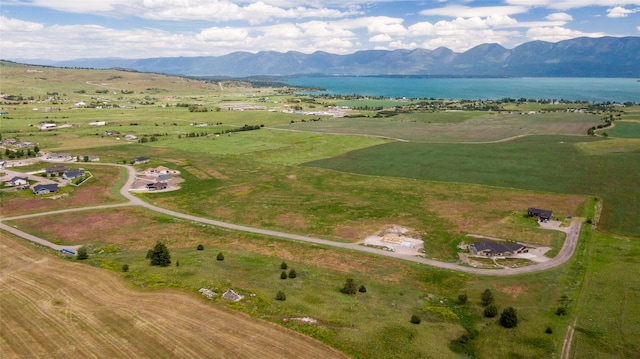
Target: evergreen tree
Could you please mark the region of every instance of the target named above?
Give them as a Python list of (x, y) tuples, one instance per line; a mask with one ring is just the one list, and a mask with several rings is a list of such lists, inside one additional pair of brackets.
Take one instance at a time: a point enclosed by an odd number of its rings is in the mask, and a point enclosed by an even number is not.
[(358, 290), (358, 291), (362, 293), (366, 293), (367, 291), (366, 287), (363, 285), (361, 285)]
[(166, 246), (161, 242), (157, 242), (152, 251), (152, 252), (148, 253), (148, 256), (152, 265), (158, 266), (165, 267), (171, 264), (170, 252)]
[(280, 266), (280, 269), (285, 270), (289, 267), (288, 266), (287, 263), (283, 261)]
[(276, 300), (283, 301), (287, 300), (286, 299), (286, 296), (284, 292), (281, 290), (277, 292), (276, 296)]
[(280, 279), (287, 279), (287, 273), (284, 271), (282, 271), (280, 277)]
[(222, 252), (218, 253), (218, 254), (216, 258), (218, 261), (222, 261), (224, 260), (224, 256)]
[(357, 288), (354, 279), (350, 278), (349, 278), (347, 279), (346, 279), (345, 283), (342, 289), (341, 288), (341, 292), (345, 294), (352, 295), (356, 294), (356, 290)]
[(484, 308), (484, 316), (488, 318), (492, 318), (496, 316), (498, 313), (498, 309), (495, 304), (490, 304)]
[(415, 314), (411, 316), (410, 322), (413, 324), (420, 324), (421, 322), (421, 317)]
[(288, 277), (292, 279), (297, 277), (297, 273), (296, 273), (295, 269), (291, 269), (289, 272)]
[(518, 322), (517, 313), (516, 309), (512, 307), (508, 307), (501, 313), (500, 322), (501, 325), (506, 328), (511, 328), (516, 327)]
[(486, 289), (481, 295), (481, 304), (486, 307), (494, 302), (494, 297), (490, 289)]

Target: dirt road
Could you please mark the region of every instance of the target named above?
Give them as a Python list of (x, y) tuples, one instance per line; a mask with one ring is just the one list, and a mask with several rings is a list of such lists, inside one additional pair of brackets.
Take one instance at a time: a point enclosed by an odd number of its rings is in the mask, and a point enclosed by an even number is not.
[[(350, 243), (345, 243), (313, 237), (229, 223), (190, 215), (155, 206), (143, 201), (128, 191), (134, 182), (136, 174), (134, 168), (128, 165), (100, 164), (127, 168), (129, 178), (119, 192), (130, 202), (116, 205), (93, 206), (5, 218), (0, 219), (0, 229), (7, 230), (29, 240), (37, 238), (3, 224), (2, 221), (14, 219), (30, 218), (45, 215), (75, 211), (100, 209), (131, 205), (141, 206), (151, 210), (171, 216), (197, 222), (234, 230), (299, 241), (363, 252), (421, 263), (436, 267), (469, 273), (498, 276), (515, 275), (549, 269), (563, 264), (572, 256), (576, 248), (582, 222), (573, 221), (568, 230), (564, 230), (567, 234), (564, 246), (556, 257), (544, 262), (529, 266), (517, 268), (491, 269), (484, 269), (461, 266), (455, 263), (447, 263), (415, 256), (405, 255)], [(41, 242), (52, 243), (39, 239), (38, 244), (48, 245)]]

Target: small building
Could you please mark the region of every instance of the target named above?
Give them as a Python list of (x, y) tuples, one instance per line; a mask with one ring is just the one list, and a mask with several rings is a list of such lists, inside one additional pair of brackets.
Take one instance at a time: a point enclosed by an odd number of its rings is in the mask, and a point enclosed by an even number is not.
[(156, 183), (148, 183), (145, 187), (149, 190), (163, 190), (168, 188), (168, 184), (165, 182), (158, 182)]
[(132, 134), (128, 134), (124, 136), (125, 139), (130, 140), (137, 140), (137, 136), (136, 136)]
[(134, 159), (134, 164), (141, 164), (150, 162), (150, 158), (144, 157), (138, 157)]
[(83, 177), (85, 174), (83, 170), (79, 169), (70, 169), (66, 171), (65, 170), (62, 176), (64, 180), (69, 180)]
[(26, 185), (28, 184), (28, 180), (25, 176), (24, 178), (20, 177), (14, 177), (9, 180), (10, 181), (4, 182), (9, 186), (21, 186)]
[(39, 184), (34, 186), (33, 187), (32, 189), (34, 194), (39, 195), (51, 193), (56, 193), (60, 190), (58, 190), (58, 185), (56, 184)]
[(62, 165), (55, 165), (50, 167), (49, 167), (45, 170), (48, 176), (49, 175), (60, 175), (69, 169), (66, 166)]
[(537, 217), (540, 221), (546, 220), (550, 220), (552, 217), (553, 213), (551, 210), (547, 210), (534, 208), (528, 208), (528, 213), (529, 217)]
[(165, 182), (171, 179), (172, 177), (172, 175), (170, 174), (160, 174), (156, 179), (156, 181), (161, 182)]
[(92, 162), (97, 162), (100, 160), (99, 156), (91, 155), (83, 155), (85, 154), (77, 156), (77, 160), (79, 161)]
[(527, 247), (521, 244), (507, 244), (485, 241), (483, 242), (476, 242), (470, 245), (469, 248), (472, 253), (476, 255), (489, 256), (511, 256), (517, 254), (523, 253), (527, 253), (528, 251)]
[(70, 161), (72, 160), (72, 156), (70, 154), (66, 153), (52, 153), (48, 155), (47, 155), (46, 159), (48, 160), (57, 161)]

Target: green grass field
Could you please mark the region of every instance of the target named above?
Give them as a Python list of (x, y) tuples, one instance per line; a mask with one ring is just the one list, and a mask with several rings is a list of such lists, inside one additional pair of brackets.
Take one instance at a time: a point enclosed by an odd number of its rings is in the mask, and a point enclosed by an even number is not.
[(610, 136), (620, 138), (632, 138), (636, 139), (640, 138), (640, 121), (615, 121), (615, 127), (610, 129), (605, 130)]

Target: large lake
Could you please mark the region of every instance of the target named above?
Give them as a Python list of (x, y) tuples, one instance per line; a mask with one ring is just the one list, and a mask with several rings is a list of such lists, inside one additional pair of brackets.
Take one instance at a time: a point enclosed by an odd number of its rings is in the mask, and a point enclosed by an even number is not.
[(285, 82), (291, 85), (324, 88), (327, 91), (315, 92), (321, 94), (355, 94), (367, 96), (378, 96), (394, 98), (406, 97), (411, 98), (476, 99), (500, 99), (504, 98), (551, 99), (581, 100), (595, 102), (633, 102), (640, 103), (640, 82), (634, 78), (429, 78), (407, 77), (300, 77), (288, 79)]

